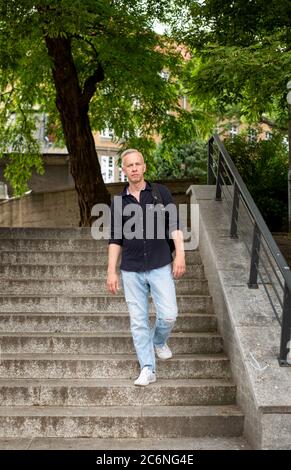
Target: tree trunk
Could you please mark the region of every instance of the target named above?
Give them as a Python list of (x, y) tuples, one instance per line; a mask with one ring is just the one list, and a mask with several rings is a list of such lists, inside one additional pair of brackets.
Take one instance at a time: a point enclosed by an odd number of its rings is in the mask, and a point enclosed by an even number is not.
[(89, 104), (90, 100), (96, 89), (96, 84), (104, 78), (103, 71), (99, 65), (94, 75), (86, 80), (83, 91), (80, 87), (77, 73), (73, 59), (70, 39), (56, 38), (50, 38), (46, 36), (45, 39), (49, 55), (53, 63), (52, 71), (56, 90), (56, 103), (61, 119), (66, 145), (69, 153), (71, 172), (74, 179), (76, 189), (78, 196), (78, 201), (80, 212), (80, 219), (79, 226), (91, 226), (94, 219), (91, 216), (91, 210), (94, 204), (99, 203), (110, 204), (110, 196), (104, 183), (103, 180), (88, 116)]
[(288, 165), (289, 169), (288, 174), (288, 233), (291, 234), (291, 104), (288, 103)]

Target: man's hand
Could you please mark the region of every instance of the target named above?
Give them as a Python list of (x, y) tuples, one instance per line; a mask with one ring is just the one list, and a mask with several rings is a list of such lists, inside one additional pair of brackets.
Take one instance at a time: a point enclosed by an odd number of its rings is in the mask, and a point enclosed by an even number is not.
[(116, 294), (119, 289), (119, 276), (116, 272), (114, 273), (108, 273), (107, 276), (107, 288), (111, 294)]
[(110, 243), (108, 249), (108, 258), (107, 281), (107, 289), (110, 293), (115, 294), (116, 294), (119, 288), (119, 276), (117, 273), (117, 264), (121, 251), (121, 246), (118, 244), (114, 243)]
[(176, 255), (174, 260), (173, 263), (173, 270), (172, 270), (174, 278), (177, 279), (181, 277), (185, 272), (186, 270), (185, 255), (183, 254), (179, 255)]

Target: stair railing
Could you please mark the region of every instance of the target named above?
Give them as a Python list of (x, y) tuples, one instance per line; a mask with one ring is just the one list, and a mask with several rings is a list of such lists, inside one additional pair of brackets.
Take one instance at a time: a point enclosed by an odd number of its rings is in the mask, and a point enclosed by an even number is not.
[(291, 355), (288, 359), (288, 353), (291, 348), (291, 270), (276, 243), (260, 212), (219, 136), (215, 134), (208, 140), (208, 167), (207, 184), (216, 186), (215, 200), (220, 201), (224, 200), (227, 204), (231, 213), (230, 228), (230, 238), (241, 238), (245, 245), (250, 256), (250, 261), (248, 287), (253, 289), (259, 287), (258, 277), (264, 287), (277, 320), (281, 327), (280, 349), (278, 359), (280, 366), (290, 366)]

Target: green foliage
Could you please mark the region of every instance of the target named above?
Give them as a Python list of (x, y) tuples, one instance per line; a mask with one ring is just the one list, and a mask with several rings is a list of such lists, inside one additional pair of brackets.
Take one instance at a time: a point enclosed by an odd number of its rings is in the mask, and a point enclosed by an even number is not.
[(5, 178), (9, 181), (12, 186), (14, 190), (14, 196), (20, 196), (29, 189), (27, 183), (30, 178), (32, 174), (32, 170), (34, 169), (40, 174), (44, 173), (43, 163), (41, 158), (39, 154), (23, 153), (15, 153), (13, 152), (9, 154), (9, 164), (5, 168), (4, 174)]
[(36, 130), (36, 118), (28, 114), (21, 108), (19, 114), (15, 113), (7, 117), (6, 122), (3, 120), (4, 113), (0, 114), (2, 118), (2, 122), (0, 126), (0, 158), (9, 157), (7, 165), (5, 166), (4, 177), (9, 181), (13, 188), (15, 196), (19, 196), (28, 190), (27, 183), (31, 176), (34, 169), (40, 174), (44, 174), (43, 162), (40, 153), (39, 146), (35, 138), (34, 134)]
[(205, 184), (207, 179), (207, 148), (205, 142), (201, 141), (192, 141), (191, 143), (182, 145), (175, 147), (171, 147), (165, 143), (159, 145), (154, 155), (153, 162), (154, 168), (152, 177), (159, 179), (186, 179), (193, 178), (197, 184)]
[(240, 174), (271, 231), (278, 231), (284, 228), (286, 229), (288, 209), (288, 187), (287, 183), (288, 167), (288, 150), (282, 139), (281, 134), (274, 134), (270, 140), (265, 141), (249, 142), (246, 135), (241, 134), (231, 139), (226, 139), (224, 143)]
[(185, 24), (184, 31), (177, 32), (178, 36), (186, 41), (193, 51), (193, 59), (189, 62), (187, 72), (185, 76), (185, 85), (193, 97), (207, 109), (211, 109), (222, 117), (229, 107), (239, 105), (241, 114), (251, 123), (258, 121), (263, 113), (273, 116), (282, 125), (286, 127), (287, 119), (286, 85), (290, 77), (291, 54), (290, 45), (290, 4), (288, 0), (235, 0), (231, 2), (226, 2), (222, 0), (189, 1), (188, 20)]
[[(65, 143), (61, 120), (56, 107), (56, 92), (52, 77), (52, 65), (47, 50), (45, 37), (69, 39), (81, 94), (98, 68), (103, 70), (104, 79), (98, 83), (90, 101), (89, 114), (92, 131), (100, 131), (107, 127), (113, 129), (117, 140), (123, 142), (123, 148), (138, 147), (144, 152), (149, 170), (154, 175), (156, 164), (152, 159), (155, 147), (154, 135), (161, 135), (163, 144), (160, 152), (166, 160), (186, 143), (209, 136), (217, 117), (235, 109), (249, 121), (255, 121), (265, 112), (285, 126), (287, 117), (286, 89), (290, 68), (290, 44), (288, 38), (290, 22), (286, 0), (235, 0), (231, 2), (220, 0), (113, 0), (5, 0), (0, 0), (0, 156), (10, 151), (11, 167), (6, 171), (18, 195), (25, 189), (24, 180), (34, 168), (41, 172), (40, 150), (35, 140), (34, 116), (36, 111), (48, 113), (48, 121), (57, 137), (56, 145)], [(192, 52), (192, 58), (186, 66), (182, 55), (177, 48), (177, 43), (184, 43)], [(191, 112), (181, 109), (178, 104), (179, 96), (190, 93)], [(153, 26), (156, 20), (168, 26), (167, 32), (161, 36), (154, 33)], [(169, 79), (165, 80), (160, 73), (165, 70), (169, 72)], [(23, 167), (25, 161), (28, 165), (28, 174)], [(11, 115), (16, 117), (12, 123), (9, 119)], [(19, 156), (24, 152), (26, 156), (24, 160)]]
[[(101, 67), (104, 77), (98, 83), (90, 101), (89, 115), (92, 131), (100, 131), (107, 127), (113, 129), (117, 140), (124, 141), (124, 147), (129, 147), (134, 143), (146, 151), (149, 165), (154, 145), (153, 136), (159, 134), (170, 141), (180, 142), (185, 135), (194, 137), (197, 126), (197, 113), (187, 113), (177, 105), (182, 88), (177, 78), (181, 75), (184, 59), (169, 35), (158, 36), (153, 29), (153, 25), (157, 20), (166, 23), (180, 14), (174, 2), (145, 0), (82, 0), (0, 0), (0, 133), (8, 147), (13, 146), (16, 136), (7, 120), (9, 115), (14, 114), (17, 120), (23, 114), (32, 116), (36, 110), (48, 113), (48, 121), (57, 137), (56, 146), (64, 143), (61, 120), (56, 107), (56, 93), (52, 77), (52, 66), (46, 46), (45, 37), (69, 39), (81, 94), (85, 90), (86, 84)], [(33, 143), (32, 127), (23, 125), (21, 131), (22, 138), (27, 142)], [(21, 148), (31, 156), (36, 154), (27, 145)], [(169, 72), (169, 79), (165, 80), (160, 73), (165, 70)], [(15, 174), (14, 186), (19, 191), (22, 185), (17, 183)], [(134, 100), (138, 100), (139, 106), (134, 106)], [(7, 174), (12, 177), (12, 169)], [(1, 152), (6, 150), (2, 145)]]
[(264, 0), (234, 0), (226, 2), (222, 0), (196, 0), (188, 2), (188, 6), (190, 26), (186, 24), (186, 28), (191, 39), (197, 48), (204, 48), (206, 43), (217, 43), (223, 45), (229, 45), (247, 47), (251, 45), (256, 41), (260, 41), (273, 32), (285, 30), (287, 35), (290, 24), (290, 5), (288, 0), (270, 0), (267, 2)]

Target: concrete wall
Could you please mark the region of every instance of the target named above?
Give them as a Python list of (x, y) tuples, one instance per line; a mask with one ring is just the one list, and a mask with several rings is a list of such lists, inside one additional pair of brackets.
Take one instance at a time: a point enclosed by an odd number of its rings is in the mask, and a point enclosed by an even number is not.
[[(281, 330), (273, 311), (263, 285), (259, 280), (258, 289), (249, 289), (248, 284), (250, 264), (250, 257), (243, 240), (230, 238), (230, 215), (229, 208), (225, 200), (215, 201), (215, 186), (197, 186), (190, 187), (192, 204), (199, 204), (199, 249), (218, 321), (219, 330), (223, 336), (226, 353), (230, 359), (232, 372), (237, 388), (237, 401), (245, 416), (244, 432), (247, 439), (255, 449), (291, 449), (291, 369), (287, 367), (280, 367), (278, 361)], [(239, 225), (246, 229), (246, 219)]]
[[(76, 191), (73, 189), (64, 189), (56, 191), (33, 192), (22, 197), (0, 202), (0, 226), (13, 227), (75, 227), (79, 225), (79, 209)], [(185, 195), (187, 189), (193, 181), (185, 180), (177, 180), (164, 182), (173, 194), (176, 203), (185, 203), (189, 201), (189, 197)], [(111, 195), (121, 192), (126, 183), (111, 183), (106, 186)]]
[[(74, 182), (70, 172), (69, 161), (69, 157), (67, 153), (63, 152), (61, 153), (43, 154), (43, 160), (45, 172), (43, 175), (38, 174), (35, 170), (32, 171), (32, 175), (28, 182), (28, 188), (35, 192), (51, 191), (60, 190), (64, 188), (69, 189), (74, 188)], [(13, 190), (11, 186), (4, 176), (5, 167), (7, 163), (7, 159), (3, 158), (0, 162), (0, 180), (6, 183), (8, 188), (8, 193), (11, 197)]]

